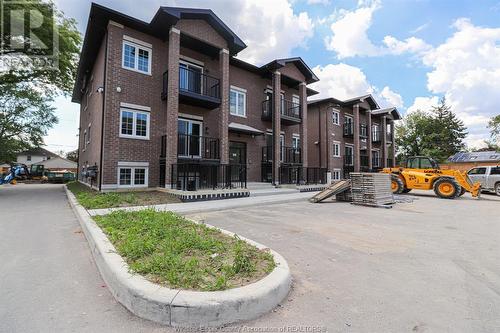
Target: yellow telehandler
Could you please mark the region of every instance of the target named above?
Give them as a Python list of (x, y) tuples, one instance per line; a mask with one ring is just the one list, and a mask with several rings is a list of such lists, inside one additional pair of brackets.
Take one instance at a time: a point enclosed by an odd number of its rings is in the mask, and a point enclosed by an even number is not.
[(433, 190), (438, 197), (448, 199), (454, 199), (462, 195), (466, 192), (470, 192), (473, 197), (479, 197), (481, 192), (481, 183), (472, 183), (466, 173), (458, 170), (447, 170), (441, 169), (436, 161), (431, 158), (422, 156), (414, 156), (407, 159), (404, 167), (389, 168), (385, 168), (380, 172), (391, 174), (392, 176), (391, 187), (394, 194), (409, 193), (412, 189), (427, 190)]

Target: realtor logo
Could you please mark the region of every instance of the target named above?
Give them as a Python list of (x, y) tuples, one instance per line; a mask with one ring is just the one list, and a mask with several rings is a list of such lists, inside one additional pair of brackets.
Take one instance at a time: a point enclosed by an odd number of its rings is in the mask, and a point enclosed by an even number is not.
[(3, 72), (13, 70), (37, 70), (58, 69), (59, 39), (58, 31), (56, 21), (57, 19), (53, 4), (38, 1), (22, 0), (0, 0), (0, 71)]

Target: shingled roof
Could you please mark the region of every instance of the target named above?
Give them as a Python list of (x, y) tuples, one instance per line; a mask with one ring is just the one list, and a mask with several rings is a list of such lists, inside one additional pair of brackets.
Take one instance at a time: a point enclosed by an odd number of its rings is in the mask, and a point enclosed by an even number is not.
[(480, 152), (460, 152), (448, 158), (449, 162), (459, 163), (476, 162), (483, 162), (500, 163), (500, 152), (496, 151), (484, 151)]

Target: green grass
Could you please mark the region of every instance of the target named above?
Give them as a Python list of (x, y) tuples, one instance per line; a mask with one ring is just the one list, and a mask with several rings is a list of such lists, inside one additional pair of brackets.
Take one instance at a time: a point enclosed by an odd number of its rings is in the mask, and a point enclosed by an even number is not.
[(222, 290), (251, 283), (260, 279), (272, 271), (275, 265), (272, 255), (267, 251), (260, 250), (237, 237), (230, 237), (213, 228), (209, 228), (201, 224), (196, 224), (180, 216), (170, 212), (157, 212), (152, 209), (135, 212), (116, 211), (108, 215), (95, 217), (96, 222), (108, 236), (120, 255), (124, 258), (129, 265), (132, 272), (139, 273), (151, 281), (172, 288), (207, 291)]
[(71, 182), (67, 184), (68, 188), (75, 196), (81, 205), (88, 209), (110, 208), (117, 207), (121, 207), (143, 205), (148, 205), (172, 203), (177, 203), (181, 201), (164, 193), (156, 191), (116, 192), (100, 193), (78, 182)]

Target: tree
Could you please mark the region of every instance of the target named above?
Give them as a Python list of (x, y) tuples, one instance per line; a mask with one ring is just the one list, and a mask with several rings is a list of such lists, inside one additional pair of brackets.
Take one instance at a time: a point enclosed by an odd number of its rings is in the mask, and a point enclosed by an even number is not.
[(487, 142), (489, 143), (493, 146), (496, 146), (498, 150), (498, 146), (500, 146), (500, 115), (495, 115), (497, 116), (492, 117), (489, 122), (487, 127), (488, 127), (490, 131), (490, 135), (492, 142)]
[[(69, 95), (72, 90), (76, 74), (81, 37), (77, 29), (75, 20), (65, 18), (62, 12), (58, 11), (51, 1), (34, 0), (30, 1), (4, 2), (3, 13), (15, 10), (19, 13), (26, 13), (30, 10), (30, 15), (21, 15), (16, 18), (21, 21), (26, 17), (31, 17), (33, 12), (41, 13), (43, 24), (36, 32), (36, 37), (48, 48), (44, 50), (34, 50), (31, 46), (33, 42), (32, 37), (10, 35), (10, 31), (6, 30), (0, 40), (3, 46), (0, 52), (0, 59), (4, 64), (3, 69), (0, 73), (0, 160), (12, 160), (19, 151), (29, 148), (43, 145), (43, 138), (47, 132), (57, 121), (55, 110), (50, 104), (57, 95), (62, 94)], [(5, 66), (13, 59), (30, 59), (34, 56), (46, 56), (47, 49), (58, 58), (58, 67), (54, 68), (34, 64), (23, 66)], [(11, 27), (11, 20), (17, 16), (8, 14), (3, 17), (4, 21), (0, 23), (5, 28)], [(12, 39), (24, 46), (24, 48), (14, 48), (11, 43)], [(53, 42), (56, 37), (58, 41), (59, 47), (55, 49)]]
[(66, 159), (76, 162), (78, 162), (78, 148), (77, 150), (71, 151), (66, 154)]
[(467, 134), (466, 129), (463, 123), (451, 110), (450, 106), (446, 105), (445, 99), (442, 99), (438, 106), (434, 107), (430, 110), (426, 111), (419, 110), (406, 115), (403, 120), (396, 128), (396, 144), (398, 147), (399, 156), (398, 157), (399, 161), (403, 160), (410, 156), (420, 155), (429, 156), (441, 162), (446, 160), (450, 156), (466, 148), (464, 141)]
[(43, 145), (43, 137), (52, 126), (58, 122), (57, 118), (54, 114), (54, 107), (50, 105), (43, 93), (34, 88), (28, 87), (19, 88), (18, 85), (2, 84), (0, 90), (0, 161), (10, 161), (15, 159), (15, 155), (20, 151), (33, 147), (37, 147)]

